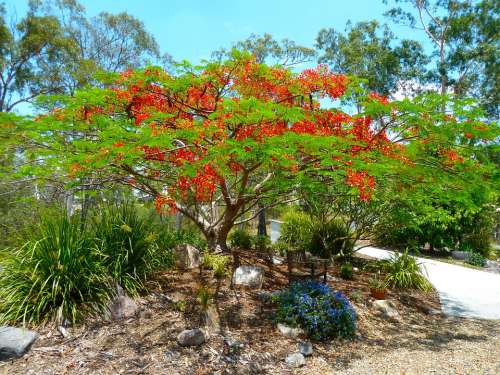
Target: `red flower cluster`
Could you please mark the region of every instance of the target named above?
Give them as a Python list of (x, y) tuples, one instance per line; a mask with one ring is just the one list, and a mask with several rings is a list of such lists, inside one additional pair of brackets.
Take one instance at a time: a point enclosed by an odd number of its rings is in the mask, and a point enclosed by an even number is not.
[(369, 176), (366, 171), (357, 171), (349, 170), (347, 174), (346, 183), (351, 186), (357, 188), (359, 192), (360, 200), (365, 201), (370, 199), (374, 189), (375, 185), (375, 180), (373, 176)]

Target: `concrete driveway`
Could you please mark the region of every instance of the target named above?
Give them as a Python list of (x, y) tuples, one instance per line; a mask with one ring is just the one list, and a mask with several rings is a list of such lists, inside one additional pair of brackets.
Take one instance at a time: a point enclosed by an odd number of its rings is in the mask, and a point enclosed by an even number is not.
[[(500, 319), (500, 274), (491, 273), (433, 260), (416, 257), (424, 274), (436, 289), (440, 298), (444, 314), (451, 316), (467, 317), (485, 319)], [(378, 259), (388, 259), (393, 252), (373, 247), (363, 247), (356, 252)]]

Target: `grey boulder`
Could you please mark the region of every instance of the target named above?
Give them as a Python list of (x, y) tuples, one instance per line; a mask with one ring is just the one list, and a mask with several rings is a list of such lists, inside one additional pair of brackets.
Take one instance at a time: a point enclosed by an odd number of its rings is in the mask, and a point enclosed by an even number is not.
[(286, 364), (290, 366), (291, 367), (299, 367), (304, 366), (306, 362), (304, 357), (303, 354), (299, 353), (292, 353), (287, 356), (285, 360)]
[(112, 299), (108, 305), (109, 314), (112, 320), (116, 320), (130, 318), (136, 315), (138, 311), (138, 305), (134, 300), (127, 296), (118, 296)]
[(180, 269), (191, 269), (196, 268), (200, 266), (200, 251), (192, 245), (188, 244), (182, 244), (184, 245), (179, 245), (175, 248), (173, 252), (176, 262), (176, 266)]
[(281, 334), (291, 338), (296, 338), (300, 336), (305, 335), (305, 331), (302, 329), (298, 327), (291, 327), (281, 323), (277, 323), (277, 327)]
[(299, 342), (298, 346), (299, 348), (299, 352), (305, 356), (309, 356), (313, 354), (313, 347), (311, 343), (309, 342)]
[(398, 312), (395, 308), (393, 304), (387, 300), (375, 300), (372, 305), (385, 319), (389, 320), (396, 321), (396, 322), (400, 320), (400, 316)]
[(185, 330), (180, 333), (177, 338), (177, 342), (182, 346), (196, 346), (200, 345), (204, 343), (206, 339), (205, 333), (200, 329), (193, 329), (189, 330)]
[(35, 332), (27, 329), (5, 326), (0, 326), (0, 360), (3, 360), (15, 357), (21, 357), (24, 353), (28, 351), (39, 335)]
[(261, 289), (263, 284), (264, 276), (264, 271), (261, 267), (249, 265), (243, 265), (238, 267), (235, 271), (233, 275), (233, 284), (236, 286), (243, 286), (256, 289)]

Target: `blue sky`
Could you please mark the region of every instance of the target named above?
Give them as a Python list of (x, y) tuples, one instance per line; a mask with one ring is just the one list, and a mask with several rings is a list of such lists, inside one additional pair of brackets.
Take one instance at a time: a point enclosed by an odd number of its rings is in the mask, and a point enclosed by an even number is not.
[[(328, 27), (344, 30), (346, 22), (350, 20), (354, 22), (375, 19), (385, 23), (383, 13), (389, 7), (380, 0), (256, 0), (116, 0), (79, 0), (85, 7), (89, 15), (95, 15), (102, 11), (114, 13), (124, 11), (128, 12), (143, 21), (148, 31), (154, 35), (160, 45), (162, 51), (170, 54), (177, 60), (185, 59), (195, 62), (210, 56), (211, 52), (222, 47), (230, 47), (233, 42), (247, 38), (252, 33), (262, 34), (267, 32), (277, 39), (288, 38), (306, 46), (313, 46), (316, 35), (321, 28)], [(19, 18), (23, 15), (27, 7), (28, 0), (4, 0), (9, 13), (15, 10)], [(392, 27), (398, 37), (411, 37), (417, 39), (414, 31), (404, 27)]]

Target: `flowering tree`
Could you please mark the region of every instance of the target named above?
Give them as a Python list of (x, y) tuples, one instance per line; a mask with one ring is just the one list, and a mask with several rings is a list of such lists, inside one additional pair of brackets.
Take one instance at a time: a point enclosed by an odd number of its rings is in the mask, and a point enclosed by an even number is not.
[[(37, 166), (30, 165), (23, 173), (64, 172), (76, 184), (84, 177), (99, 181), (119, 181), (154, 197), (158, 212), (179, 211), (194, 222), (205, 235), (211, 248), (219, 246), (226, 250), (226, 236), (244, 213), (252, 212), (245, 220), (250, 220), (258, 214), (258, 209), (292, 200), (299, 185), (344, 184), (362, 200), (369, 200), (379, 178), (424, 182), (435, 177), (438, 169), (450, 177), (478, 174), (478, 163), (473, 157), (473, 147), (465, 147), (469, 139), (493, 137), (494, 128), (484, 125), (476, 108), (464, 111), (462, 102), (450, 111), (461, 111), (457, 117), (439, 111), (444, 97), (432, 96), (392, 103), (375, 93), (363, 94), (355, 79), (333, 73), (323, 66), (297, 73), (287, 69), (256, 63), (252, 56), (235, 51), (229, 60), (195, 67), (184, 63), (171, 75), (155, 67), (103, 77), (101, 86), (79, 91), (74, 97), (62, 96), (48, 98), (43, 105), (52, 109), (34, 119), (8, 120), (4, 129), (16, 129), (28, 141), (25, 147), (36, 149), (41, 161)], [(342, 100), (353, 96), (361, 99), (362, 113), (350, 114), (341, 110)], [(332, 108), (323, 108), (319, 103), (324, 97), (332, 101)]]

